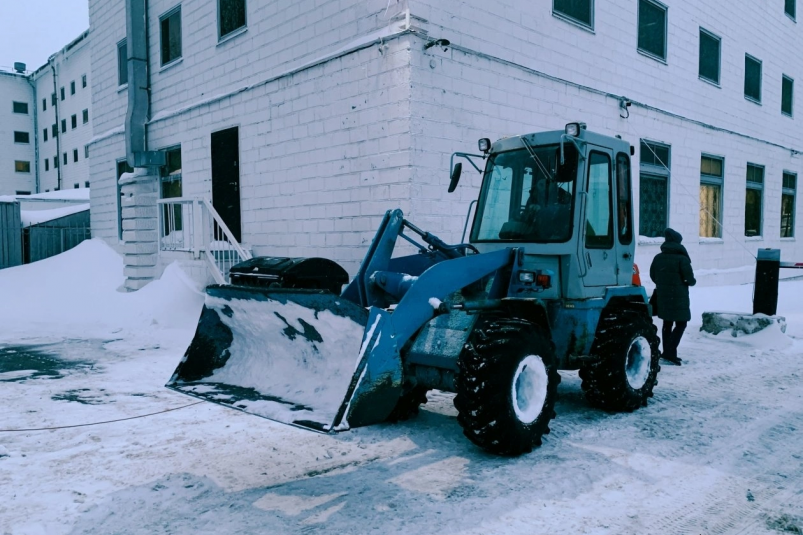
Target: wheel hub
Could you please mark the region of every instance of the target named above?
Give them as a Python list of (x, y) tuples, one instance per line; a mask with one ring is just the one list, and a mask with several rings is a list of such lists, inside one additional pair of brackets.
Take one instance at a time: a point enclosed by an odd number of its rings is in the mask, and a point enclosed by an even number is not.
[(628, 383), (632, 389), (637, 390), (642, 388), (645, 384), (649, 375), (652, 357), (652, 353), (650, 345), (646, 338), (639, 336), (632, 341), (628, 350), (626, 365), (626, 374)]
[(512, 393), (513, 407), (517, 418), (524, 424), (529, 424), (536, 420), (541, 413), (547, 397), (548, 375), (542, 359), (536, 355), (529, 355), (520, 362), (513, 378)]

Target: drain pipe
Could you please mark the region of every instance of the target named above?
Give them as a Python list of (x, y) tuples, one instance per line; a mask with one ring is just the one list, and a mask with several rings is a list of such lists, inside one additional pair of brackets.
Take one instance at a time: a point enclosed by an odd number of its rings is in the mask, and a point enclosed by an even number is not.
[(26, 79), (32, 88), (33, 97), (33, 108), (34, 130), (32, 134), (34, 144), (35, 160), (34, 164), (35, 176), (35, 182), (34, 193), (40, 193), (40, 169), (39, 160), (40, 156), (39, 151), (39, 138), (38, 133), (39, 129), (38, 116), (38, 97), (36, 89), (36, 83), (34, 79), (35, 72), (26, 77)]
[(150, 112), (150, 94), (148, 57), (147, 0), (126, 0), (127, 60), (128, 84), (127, 92), (128, 102), (125, 124), (126, 159), (135, 172), (124, 174), (119, 181), (121, 193), (123, 251), (126, 281), (124, 286), (127, 291), (138, 290), (156, 278), (158, 271), (158, 254), (160, 237), (157, 206), (159, 177), (159, 167), (165, 164), (165, 152), (148, 151), (146, 127)]
[(62, 163), (60, 145), (61, 134), (59, 119), (59, 96), (57, 86), (57, 76), (54, 58), (55, 55), (49, 58), (50, 65), (52, 73), (53, 85), (54, 89), (53, 94), (56, 95), (54, 107), (56, 130), (55, 138), (57, 150), (56, 158), (57, 184), (56, 189), (61, 191), (62, 177)]

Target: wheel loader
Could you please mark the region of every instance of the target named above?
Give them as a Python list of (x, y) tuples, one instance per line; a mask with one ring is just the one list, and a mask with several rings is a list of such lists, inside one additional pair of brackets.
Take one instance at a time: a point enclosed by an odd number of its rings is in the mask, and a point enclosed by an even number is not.
[[(531, 451), (550, 430), (561, 370), (578, 370), (588, 403), (608, 411), (631, 411), (648, 403), (659, 371), (658, 339), (644, 288), (633, 284), (634, 232), (631, 187), (631, 146), (621, 139), (589, 132), (583, 123), (569, 123), (565, 129), (479, 142), (479, 154), (455, 153), (484, 174), (467, 243), (450, 245), (406, 220), (400, 210), (387, 211), (354, 279), (333, 261), (320, 258), (255, 258), (231, 268), (231, 284), (209, 286), (195, 337), (167, 386), (175, 390), (277, 421), (325, 433), (407, 418), (416, 413), (431, 388), (452, 392), (464, 434), (479, 447), (499, 455), (517, 455)], [(458, 185), (463, 162), (452, 164), (450, 192)]]

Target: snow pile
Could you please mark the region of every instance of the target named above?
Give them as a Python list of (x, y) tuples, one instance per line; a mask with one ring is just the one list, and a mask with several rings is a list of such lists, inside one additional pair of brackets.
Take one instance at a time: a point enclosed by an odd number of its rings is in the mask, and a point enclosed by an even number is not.
[(65, 253), (31, 264), (0, 270), (0, 323), (3, 327), (0, 339), (18, 339), (22, 337), (68, 337), (99, 338), (119, 337), (120, 331), (135, 331), (147, 334), (156, 329), (194, 330), (203, 302), (203, 294), (176, 264), (170, 265), (161, 278), (135, 293), (123, 293), (116, 291), (124, 282), (122, 258), (100, 239), (86, 240)]

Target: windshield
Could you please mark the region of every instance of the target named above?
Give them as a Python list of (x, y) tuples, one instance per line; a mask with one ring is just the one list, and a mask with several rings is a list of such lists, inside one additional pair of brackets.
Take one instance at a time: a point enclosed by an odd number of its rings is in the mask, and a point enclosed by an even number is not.
[(477, 214), (472, 232), (472, 241), (566, 242), (570, 239), (572, 232), (572, 211), (577, 171), (577, 151), (572, 143), (564, 143), (564, 165), (560, 166), (560, 147), (556, 145), (523, 148), (492, 155), (486, 168)]

